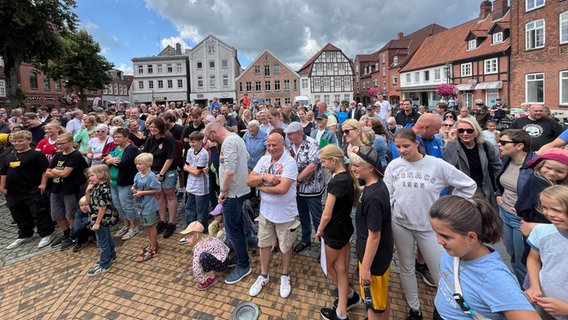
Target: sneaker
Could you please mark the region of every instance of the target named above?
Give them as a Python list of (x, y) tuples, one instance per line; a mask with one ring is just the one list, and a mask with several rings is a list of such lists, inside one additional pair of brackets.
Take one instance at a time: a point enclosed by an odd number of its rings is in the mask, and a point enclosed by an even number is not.
[(27, 237), (29, 238), (18, 238), (15, 240), (9, 245), (5, 248), (9, 250), (14, 249), (18, 247), (23, 244), (32, 240), (32, 237)]
[(253, 297), (257, 296), (261, 291), (263, 287), (264, 286), (269, 283), (269, 276), (268, 274), (266, 278), (260, 275), (255, 282), (254, 282), (249, 291), (249, 295)]
[[(359, 294), (355, 291), (353, 297), (349, 298), (348, 298), (346, 310), (349, 310), (353, 308), (362, 302), (362, 300)], [(337, 308), (338, 303), (338, 299), (337, 298), (334, 302), (334, 308)]]
[(157, 233), (159, 234), (161, 233), (167, 228), (168, 224), (168, 223), (161, 221), (157, 224)]
[(122, 240), (128, 240), (134, 237), (139, 231), (139, 229), (137, 228), (130, 228), (127, 233), (122, 236)]
[(423, 316), (420, 310), (418, 310), (410, 309), (407, 317), (406, 320), (423, 320)]
[(231, 268), (236, 266), (237, 264), (237, 262), (236, 255), (226, 260), (226, 264), (227, 268)]
[(207, 278), (207, 279), (204, 283), (200, 283), (195, 287), (199, 290), (205, 290), (217, 283), (218, 279), (218, 276), (214, 276), (213, 278)]
[(282, 275), (281, 277), (280, 292), (280, 296), (283, 298), (287, 298), (289, 295), (291, 291), (290, 280), (290, 276), (286, 275)]
[(63, 239), (60, 245), (60, 250), (63, 251), (73, 246), (74, 244), (70, 237), (66, 237), (68, 238)]
[(115, 233), (115, 237), (119, 237), (120, 238), (124, 236), (124, 235), (128, 233), (130, 228), (127, 226), (123, 226), (122, 228)]
[(415, 273), (422, 278), (423, 281), (427, 286), (435, 288), (436, 286), (435, 282), (427, 266), (427, 264), (419, 264), (417, 261), (415, 264)]
[(42, 237), (38, 245), (38, 248), (42, 248), (47, 246), (48, 245), (53, 241), (55, 237), (55, 233), (53, 233), (47, 236), (43, 237)]
[[(340, 320), (340, 318), (338, 318), (336, 313), (336, 309), (326, 308), (322, 308), (320, 312), (321, 317), (326, 320)], [(347, 320), (350, 318), (346, 317), (344, 318)]]
[(176, 229), (176, 225), (174, 224), (168, 223), (165, 230), (163, 234), (163, 238), (166, 239), (172, 236)]
[(238, 282), (250, 274), (252, 270), (249, 265), (249, 267), (244, 268), (240, 268), (238, 267), (233, 270), (233, 272), (228, 275), (225, 279), (225, 283), (228, 284), (233, 284)]
[(83, 243), (77, 242), (74, 247), (72, 251), (73, 252), (75, 253), (81, 251), (86, 245), (86, 243)]
[(69, 238), (64, 235), (62, 235), (62, 236), (58, 238), (54, 241), (51, 243), (51, 247), (54, 248), (61, 246), (62, 242), (67, 238)]
[(187, 237), (182, 237), (182, 238), (178, 240), (178, 244), (181, 245), (185, 245), (187, 242)]
[(87, 274), (89, 277), (98, 275), (98, 274), (107, 272), (110, 268), (103, 268), (99, 265), (96, 266), (88, 271)]

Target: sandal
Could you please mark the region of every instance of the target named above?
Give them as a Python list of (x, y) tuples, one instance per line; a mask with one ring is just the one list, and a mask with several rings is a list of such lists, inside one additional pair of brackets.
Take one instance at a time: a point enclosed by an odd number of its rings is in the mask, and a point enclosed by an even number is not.
[[(150, 247), (150, 244), (147, 245), (138, 251), (138, 255), (141, 256), (145, 254), (145, 252), (149, 251)], [(156, 253), (159, 249), (159, 244), (157, 244), (155, 252), (156, 250)]]
[(137, 262), (144, 262), (149, 260), (156, 256), (157, 256), (157, 250), (149, 251), (151, 250), (146, 250), (142, 255), (138, 255), (138, 256), (136, 259)]

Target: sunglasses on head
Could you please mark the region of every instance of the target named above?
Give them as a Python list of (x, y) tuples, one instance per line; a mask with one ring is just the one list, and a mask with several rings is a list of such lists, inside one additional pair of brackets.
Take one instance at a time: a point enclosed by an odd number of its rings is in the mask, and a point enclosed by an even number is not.
[(469, 129), (471, 128), (466, 129), (464, 128), (460, 128), (457, 130), (459, 134), (462, 134), (466, 132), (469, 134), (472, 134), (476, 131), (473, 129)]

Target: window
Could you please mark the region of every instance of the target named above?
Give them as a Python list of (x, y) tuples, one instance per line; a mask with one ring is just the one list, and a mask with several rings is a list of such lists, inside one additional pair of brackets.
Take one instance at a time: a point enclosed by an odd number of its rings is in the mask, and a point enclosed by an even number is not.
[(200, 61), (199, 61), (196, 63), (197, 69), (202, 69), (203, 67), (203, 63)]
[(267, 105), (271, 105), (272, 104), (272, 100), (269, 98), (265, 99), (266, 106)]
[(147, 68), (147, 72), (148, 74), (152, 74), (153, 72), (153, 65), (148, 65)]
[(536, 73), (534, 74), (526, 74), (525, 95), (525, 99), (527, 103), (544, 103), (544, 73)]
[(499, 90), (497, 89), (487, 89), (486, 92), (485, 99), (488, 103), (488, 105), (490, 101), (496, 101), (496, 100), (499, 96)]
[(256, 81), (255, 84), (255, 91), (261, 91), (262, 89), (261, 85), (261, 81)]
[(144, 72), (143, 65), (138, 65), (138, 72), (139, 74), (143, 74)]
[(148, 83), (148, 88), (150, 89), (154, 89), (154, 84), (153, 80), (149, 80)]
[(340, 94), (335, 94), (334, 97), (334, 101), (336, 101), (340, 102), (341, 98)]
[(222, 62), (222, 67), (223, 69), (227, 69), (228, 67), (228, 61), (227, 59), (223, 59)]
[(264, 57), (265, 61), (269, 61), (269, 56), (268, 55), (264, 55), (266, 56)]
[(411, 82), (411, 73), (410, 75), (409, 73), (405, 75), (405, 82), (406, 84), (410, 84)]
[(461, 71), (461, 76), (471, 76), (472, 74), (472, 63), (464, 63), (463, 65), (462, 63), (460, 67)]
[(301, 85), (302, 89), (307, 89), (308, 87), (308, 79), (301, 79)]
[(143, 88), (144, 90), (144, 82), (142, 81), (138, 81), (138, 88), (142, 90)]
[(382, 64), (385, 64), (386, 58), (386, 56), (384, 52), (381, 57), (381, 60)]
[(488, 59), (484, 61), (484, 73), (486, 74), (490, 74), (497, 73), (498, 71), (498, 58), (494, 58), (492, 59)]
[(314, 78), (313, 81), (314, 85), (314, 89), (319, 90), (320, 90), (321, 82), (321, 78), (317, 77), (318, 78)]
[(50, 79), (45, 77), (44, 76), (43, 83), (45, 92), (46, 91), (50, 91), (51, 89)]
[(182, 79), (178, 79), (177, 82), (177, 88), (183, 88), (183, 81)]
[(327, 88), (330, 87), (330, 78), (328, 77), (324, 77), (323, 80), (323, 86)]
[(33, 89), (38, 89), (38, 82), (37, 73), (35, 72), (31, 72), (29, 76), (30, 88)]
[(540, 48), (544, 47), (545, 43), (545, 28), (544, 19), (541, 19), (530, 22), (526, 24), (526, 48), (527, 50)]
[(383, 80), (382, 83), (382, 90), (385, 91), (386, 91), (386, 85), (387, 87), (386, 82), (386, 80)]
[(167, 80), (167, 88), (169, 89), (173, 88), (173, 80)]
[(6, 97), (6, 87), (5, 80), (0, 80), (0, 97)]
[(172, 73), (173, 71), (173, 69), (172, 64), (167, 64), (167, 73)]
[(320, 100), (321, 98), (321, 96), (319, 95), (314, 95), (314, 100)]
[(4, 61), (2, 57), (0, 57), (0, 67), (4, 67)]
[(468, 43), (468, 50), (472, 50), (476, 49), (477, 45), (477, 40), (475, 39), (471, 40), (469, 40)]
[(203, 76), (198, 76), (197, 79), (197, 84), (198, 88), (202, 88), (203, 86)]
[(210, 60), (209, 63), (209, 68), (211, 69), (215, 68), (215, 62), (214, 60)]
[(378, 87), (378, 79), (377, 78), (373, 78), (373, 85), (374, 87)]
[(275, 64), (273, 67), (273, 72), (276, 73), (280, 73), (280, 66), (279, 64)]
[(254, 67), (254, 73), (256, 74), (260, 74), (260, 66), (256, 65)]
[(298, 90), (298, 83), (297, 79), (294, 79), (293, 82), (293, 90)]
[(161, 64), (158, 64), (157, 67), (157, 73), (159, 74), (163, 73), (163, 68)]
[(55, 81), (55, 90), (57, 91), (61, 91), (61, 84), (60, 80), (56, 80), (58, 81)]
[(563, 44), (568, 43), (568, 11), (565, 12), (560, 14), (559, 20), (560, 32), (560, 43)]
[(164, 87), (163, 82), (163, 80), (158, 80), (158, 89), (162, 89)]
[(216, 79), (215, 75), (210, 75), (209, 80), (209, 86), (212, 87), (216, 87)]
[(351, 98), (349, 94), (344, 94), (344, 100), (348, 101), (352, 99)]
[(393, 58), (393, 65), (396, 66), (398, 65), (398, 57), (396, 54)]
[(435, 69), (434, 72), (434, 81), (440, 80), (441, 78), (441, 69)]
[(252, 82), (248, 81), (250, 82), (246, 82), (246, 90), (247, 92), (251, 92), (252, 90)]
[(415, 72), (414, 75), (414, 81), (415, 83), (419, 83), (420, 81), (420, 74), (419, 72)]
[(291, 99), (289, 98), (285, 98), (284, 102), (285, 100), (285, 104), (290, 104), (291, 103)]
[(269, 65), (265, 65), (264, 68), (264, 76), (270, 76), (270, 67)]
[(424, 82), (429, 82), (430, 80), (430, 72), (431, 71), (427, 70), (425, 71), (424, 72)]
[(103, 92), (103, 94), (109, 94), (109, 87), (108, 85), (104, 85)]
[(492, 43), (494, 44), (498, 44), (503, 42), (503, 32), (498, 32), (492, 35)]
[(526, 11), (528, 11), (536, 9), (544, 6), (545, 2), (545, 0), (526, 0)]
[(224, 87), (228, 87), (229, 83), (229, 79), (228, 75), (223, 75), (223, 80), (222, 78), (223, 84)]
[(334, 85), (336, 91), (340, 89), (341, 89), (342, 85), (341, 80), (342, 82), (342, 77), (335, 77), (334, 82), (335, 82)]
[(392, 76), (392, 83), (393, 85), (397, 85), (398, 79), (397, 80), (397, 76), (398, 75), (394, 74)]
[(239, 82), (239, 91), (242, 92), (243, 90), (243, 83), (241, 82)]
[(208, 53), (211, 54), (215, 53), (215, 46), (213, 45), (209, 45), (208, 48)]
[(264, 84), (265, 90), (266, 91), (271, 91), (271, 82), (270, 80), (266, 80)]
[(280, 80), (275, 80), (274, 83), (274, 91), (280, 91), (281, 89)]
[(386, 67), (382, 67), (382, 76), (385, 77), (386, 75)]
[(328, 105), (330, 105), (330, 96), (328, 95), (324, 95), (324, 102)]
[(177, 63), (176, 68), (177, 73), (182, 73), (182, 64), (178, 64)]
[[(561, 71), (560, 74), (560, 105), (568, 105), (568, 71)], [(1, 86), (0, 88), (0, 97), (1, 95)]]
[(284, 91), (290, 91), (290, 80), (284, 80)]

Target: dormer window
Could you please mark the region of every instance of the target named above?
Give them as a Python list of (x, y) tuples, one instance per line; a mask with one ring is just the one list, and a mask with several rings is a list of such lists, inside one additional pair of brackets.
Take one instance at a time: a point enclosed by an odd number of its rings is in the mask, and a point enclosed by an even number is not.
[(398, 65), (398, 57), (396, 54), (393, 58), (393, 65), (396, 66)]
[(476, 49), (477, 45), (477, 40), (475, 39), (471, 40), (469, 40), (468, 43), (468, 50), (472, 50)]
[(503, 42), (503, 32), (497, 32), (492, 35), (492, 43), (494, 44), (498, 44)]

